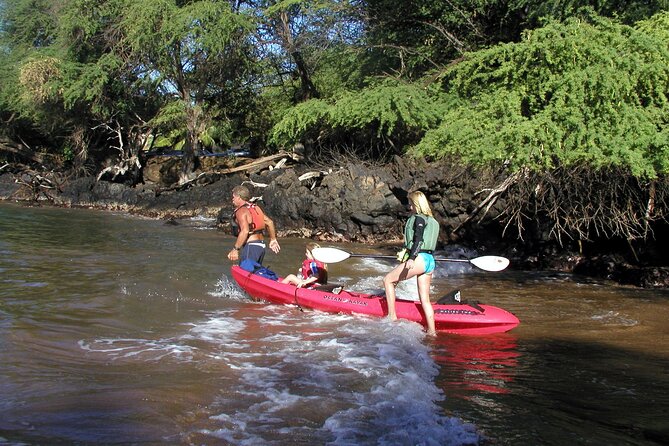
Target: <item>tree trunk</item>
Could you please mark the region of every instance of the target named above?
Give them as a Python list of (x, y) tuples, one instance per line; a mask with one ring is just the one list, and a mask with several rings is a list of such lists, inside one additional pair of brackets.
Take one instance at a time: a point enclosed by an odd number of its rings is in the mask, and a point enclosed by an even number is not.
[(186, 121), (187, 133), (183, 147), (182, 168), (180, 176), (180, 183), (185, 183), (193, 178), (193, 173), (196, 167), (196, 162), (195, 153), (199, 146), (199, 135), (198, 131), (201, 112), (199, 108), (188, 105), (186, 111)]
[(306, 65), (300, 52), (298, 51), (293, 51), (291, 55), (296, 64), (296, 66), (301, 82), (301, 94), (299, 100), (304, 101), (310, 99), (319, 97), (319, 93), (312, 81)]
[(26, 160), (42, 164), (43, 160), (42, 156), (32, 151), (28, 148), (21, 144), (17, 144), (5, 139), (0, 139), (0, 151), (6, 152), (16, 156), (18, 156)]
[(300, 80), (300, 87), (299, 97), (296, 98), (299, 102), (319, 97), (319, 93), (311, 79), (308, 68), (299, 50), (296, 45), (292, 35), (288, 13), (284, 11), (280, 15), (280, 27), (279, 34), (283, 43), (283, 47), (293, 60), (296, 66), (296, 70)]

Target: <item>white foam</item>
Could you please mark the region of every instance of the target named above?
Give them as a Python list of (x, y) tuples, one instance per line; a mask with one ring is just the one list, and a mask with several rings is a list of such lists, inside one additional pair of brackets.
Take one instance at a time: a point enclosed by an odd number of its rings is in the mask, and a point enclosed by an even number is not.
[(158, 361), (169, 357), (179, 360), (189, 361), (193, 358), (193, 354), (196, 349), (190, 346), (180, 344), (173, 339), (160, 339), (156, 340), (133, 338), (104, 338), (88, 342), (84, 340), (80, 340), (78, 344), (81, 349), (90, 353), (103, 354), (113, 360), (128, 359), (135, 359), (143, 361)]
[[(190, 361), (194, 359), (194, 355), (198, 348), (188, 344), (194, 340), (218, 344), (224, 341), (229, 341), (245, 329), (246, 324), (222, 311), (208, 315), (208, 319), (196, 324), (185, 324), (186, 327), (191, 327), (186, 334), (170, 338), (163, 338), (155, 340), (142, 338), (103, 338), (90, 341), (80, 340), (79, 345), (81, 349), (91, 353), (104, 354), (113, 360), (134, 358), (143, 361), (156, 361), (169, 357), (184, 361)], [(237, 348), (244, 348), (244, 345), (232, 342), (231, 345)]]
[(246, 325), (242, 320), (229, 316), (225, 316), (226, 312), (222, 312), (212, 314), (209, 319), (192, 325), (189, 333), (180, 338), (185, 340), (196, 339), (211, 342), (215, 342), (228, 341), (245, 329)]
[(600, 314), (592, 315), (593, 320), (599, 321), (607, 325), (635, 326), (639, 324), (639, 321), (625, 316), (615, 311), (610, 311)]
[(212, 222), (216, 221), (216, 218), (202, 215), (198, 215), (190, 218), (191, 221), (198, 222)]
[[(138, 361), (154, 361), (165, 359), (202, 363), (201, 367), (226, 373), (226, 382), (210, 406), (212, 412), (205, 427), (199, 425), (198, 432), (227, 443), (243, 445), (270, 444), (287, 444), (300, 439), (315, 444), (353, 445), (362, 444), (398, 445), (468, 445), (480, 443), (481, 438), (473, 426), (444, 414), (439, 404), (445, 396), (435, 384), (438, 368), (423, 341), (425, 335), (421, 325), (409, 322), (311, 311), (301, 312), (290, 306), (264, 305), (261, 311), (244, 312), (237, 308), (206, 313), (200, 322), (182, 325), (183, 333), (155, 340), (140, 338), (107, 338), (88, 342), (80, 341), (80, 347), (90, 354), (100, 354), (115, 360)], [(224, 276), (217, 285), (216, 296), (234, 300), (242, 293)]]
[(230, 280), (225, 274), (216, 282), (214, 291), (209, 291), (208, 294), (214, 297), (220, 298), (224, 298), (239, 301), (248, 301), (249, 299), (245, 292), (234, 282), (235, 281)]
[[(480, 438), (474, 427), (455, 418), (445, 416), (437, 403), (445, 398), (434, 382), (439, 369), (429, 355), (428, 349), (422, 342), (424, 333), (418, 324), (362, 319), (349, 316), (327, 315), (314, 312), (299, 314), (303, 322), (297, 325), (315, 327), (306, 333), (294, 325), (285, 326), (285, 332), (268, 333), (262, 340), (267, 346), (265, 355), (240, 357), (226, 354), (240, 373), (240, 380), (236, 388), (226, 391), (244, 397), (235, 399), (235, 410), (213, 415), (211, 421), (221, 425), (200, 432), (237, 444), (284, 444), (296, 435), (305, 435), (316, 444), (401, 444), (451, 445), (478, 444)], [(275, 323), (283, 319), (281, 314), (269, 316)], [(303, 418), (294, 424), (286, 420), (296, 416)], [(227, 396), (221, 406), (230, 407), (231, 400)]]

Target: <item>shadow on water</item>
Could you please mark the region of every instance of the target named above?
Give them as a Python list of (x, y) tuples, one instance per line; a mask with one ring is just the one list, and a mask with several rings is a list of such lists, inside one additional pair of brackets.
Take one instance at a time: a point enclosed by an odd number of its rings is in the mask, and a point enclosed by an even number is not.
[(669, 360), (596, 343), (554, 339), (523, 340), (512, 334), (472, 338), (451, 336), (438, 338), (433, 344), (433, 357), (440, 366), (437, 384), (446, 394), (446, 409), (472, 422), (493, 438), (495, 444), (588, 445), (642, 445), (669, 444), (669, 382), (667, 375)]

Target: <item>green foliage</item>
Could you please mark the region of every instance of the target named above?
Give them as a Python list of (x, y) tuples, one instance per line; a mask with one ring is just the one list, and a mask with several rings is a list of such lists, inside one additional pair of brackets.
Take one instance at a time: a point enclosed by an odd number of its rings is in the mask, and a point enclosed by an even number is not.
[(321, 98), (328, 98), (333, 99), (341, 96), (347, 92), (361, 90), (368, 82), (367, 76), (372, 74), (364, 71), (367, 67), (364, 58), (366, 54), (359, 51), (354, 47), (341, 44), (334, 45), (319, 55), (318, 64), (312, 75), (313, 80), (321, 94)]
[(554, 23), (525, 35), (522, 43), (501, 45), (472, 54), (446, 74), (443, 80), (445, 88), (459, 96), (463, 104), (448, 111), (440, 127), (429, 132), (413, 150), (415, 155), (426, 155), (438, 158), (456, 154), (471, 163), (505, 162), (514, 170), (526, 167), (539, 170), (583, 162), (596, 168), (607, 166), (624, 166), (637, 176), (651, 178), (667, 172), (669, 149), (668, 129), (669, 55), (666, 43), (653, 36), (605, 19), (597, 19), (590, 23), (573, 19), (563, 24)]
[(364, 89), (360, 92), (349, 93), (338, 100), (331, 114), (331, 121), (333, 125), (347, 130), (376, 128), (376, 137), (384, 135), (390, 137), (398, 130), (425, 130), (434, 126), (441, 120), (439, 103), (427, 94), (426, 90), (415, 84), (405, 84), (384, 83)]
[(124, 15), (122, 25), (126, 35), (126, 42), (134, 55), (143, 61), (148, 71), (162, 76), (177, 84), (180, 79), (170, 79), (171, 76), (192, 72), (199, 68), (198, 63), (214, 64), (221, 63), (220, 58), (229, 55), (231, 43), (246, 29), (250, 29), (250, 24), (243, 16), (234, 13), (225, 2), (202, 1), (189, 3), (180, 8), (174, 0), (143, 0), (133, 2)]
[(519, 31), (517, 24), (519, 15), (509, 10), (508, 2), (497, 0), (457, 0), (441, 1), (411, 0), (407, 1), (383, 0), (367, 0), (366, 12), (369, 17), (366, 37), (378, 60), (387, 64), (383, 71), (393, 71), (409, 78), (416, 79), (422, 76), (428, 71), (447, 64), (467, 51), (473, 51), (493, 43), (510, 41), (518, 37)]
[(631, 25), (640, 20), (645, 19), (669, 7), (669, 2), (664, 0), (545, 0), (512, 0), (509, 7), (515, 11), (523, 11), (527, 24), (531, 27), (535, 27), (537, 23), (550, 19), (564, 20), (578, 15), (584, 11), (590, 10), (599, 15), (616, 19), (622, 23)]
[(413, 79), (421, 77), (425, 72), (447, 64), (464, 53), (478, 50), (500, 43), (517, 42), (524, 30), (542, 27), (548, 20), (561, 21), (587, 13), (612, 18), (624, 24), (631, 25), (654, 14), (669, 9), (669, 2), (665, 0), (516, 0), (509, 1), (491, 0), (450, 0), (446, 2), (430, 0), (366, 0), (365, 5), (366, 27), (366, 38), (377, 63), (386, 63), (385, 72), (392, 70)]
[[(56, 126), (47, 124), (49, 116), (53, 111), (47, 107), (42, 109), (43, 100), (53, 96), (56, 91), (53, 84), (26, 84), (27, 79), (31, 76), (40, 81), (52, 80), (48, 73), (55, 73), (47, 67), (55, 68), (54, 64), (45, 61), (54, 61), (53, 54), (45, 54), (44, 50), (55, 40), (58, 19), (53, 10), (59, 6), (60, 1), (34, 0), (4, 0), (0, 5), (0, 118), (9, 120), (5, 130), (8, 134), (19, 132), (24, 140), (34, 145), (38, 135), (35, 130), (43, 126), (52, 130)], [(40, 102), (36, 105), (30, 100), (34, 97)], [(34, 69), (25, 68), (29, 66)]]
[(655, 15), (649, 19), (637, 22), (635, 26), (636, 28), (645, 33), (653, 36), (660, 42), (664, 41), (668, 47), (669, 45), (669, 12), (663, 12)]
[(112, 50), (114, 46), (118, 44), (121, 37), (118, 27), (119, 21), (127, 5), (127, 0), (67, 0), (59, 15), (59, 25), (58, 42), (66, 54), (68, 59), (82, 63), (95, 63), (98, 58)]
[(280, 146), (284, 146), (293, 144), (310, 135), (316, 135), (319, 130), (329, 124), (329, 117), (332, 106), (325, 101), (317, 99), (312, 99), (301, 103), (286, 112), (282, 119), (276, 124), (272, 130), (270, 141)]
[(161, 129), (170, 129), (176, 127), (185, 127), (187, 117), (186, 114), (186, 106), (182, 100), (173, 100), (165, 103), (165, 104), (151, 122), (152, 126)]
[[(83, 103), (93, 114), (101, 119), (107, 119), (116, 113), (123, 112), (129, 112), (133, 105), (138, 108), (137, 104), (123, 100), (123, 85), (116, 76), (123, 71), (123, 64), (119, 57), (111, 52), (101, 56), (96, 62), (86, 64), (74, 63), (68, 64), (65, 72), (66, 78), (63, 84), (63, 104), (66, 109), (73, 109), (79, 104)], [(114, 94), (115, 89), (118, 94)]]
[(0, 10), (1, 15), (0, 22), (0, 31), (3, 35), (3, 43), (24, 48), (38, 48), (50, 45), (55, 39), (58, 21), (58, 17), (55, 13), (62, 2), (57, 0), (3, 0), (4, 4)]
[(67, 146), (63, 147), (63, 154), (64, 160), (69, 162), (73, 161), (75, 157), (75, 153), (74, 152), (70, 146)]
[[(629, 23), (667, 6), (661, 1), (537, 1), (527, 0), (423, 1), (251, 0), (234, 10), (230, 2), (210, 0), (3, 0), (0, 16), (0, 115), (24, 139), (37, 134), (58, 152), (71, 139), (74, 152), (97, 145), (101, 151), (108, 150), (108, 122), (122, 127), (129, 147), (134, 135), (153, 132), (195, 146), (255, 139), (263, 146), (270, 136), (274, 145), (289, 145), (299, 141), (380, 153), (390, 147), (396, 154), (415, 144), (414, 153), (437, 158), (455, 154), (472, 163), (507, 163), (513, 168), (545, 169), (584, 162), (596, 167), (625, 166), (636, 175), (651, 178), (667, 170), (667, 58), (669, 29), (667, 13), (648, 18), (633, 28), (602, 19), (553, 23), (522, 35), (522, 19), (534, 27), (547, 17), (567, 17), (585, 5)], [(423, 79), (427, 70), (442, 70), (442, 92), (430, 91), (405, 79)], [(466, 52), (497, 42), (517, 41), (478, 52)]]
[(299, 104), (287, 112), (283, 118), (272, 130), (272, 142), (281, 145), (288, 145), (309, 139), (315, 139), (324, 134), (333, 133), (333, 139), (329, 143), (346, 142), (334, 140), (342, 135), (360, 135), (365, 142), (374, 146), (382, 144), (386, 139), (392, 142), (415, 138), (427, 129), (436, 126), (441, 118), (442, 104), (419, 85), (397, 83), (388, 81), (369, 87), (357, 92), (346, 93), (332, 103), (321, 100), (312, 100)]

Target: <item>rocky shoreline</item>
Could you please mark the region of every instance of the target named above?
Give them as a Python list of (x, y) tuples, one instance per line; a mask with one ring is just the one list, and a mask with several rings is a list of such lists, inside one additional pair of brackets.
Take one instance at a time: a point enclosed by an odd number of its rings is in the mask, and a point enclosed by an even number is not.
[(635, 264), (626, 258), (624, 248), (614, 249), (588, 245), (585, 254), (582, 243), (560, 246), (545, 240), (523, 240), (505, 235), (505, 229), (496, 217), (504, 204), (503, 198), (493, 201), (486, 213), (477, 212), (483, 192), (490, 190), (496, 179), (449, 164), (417, 162), (397, 158), (391, 163), (377, 165), (350, 160), (337, 166), (309, 165), (294, 160), (291, 156), (281, 157), (273, 156), (268, 162), (254, 161), (252, 168), (243, 168), (244, 160), (222, 160), (200, 159), (200, 169), (189, 184), (174, 186), (174, 172), (178, 162), (168, 156), (149, 159), (143, 172), (144, 180), (135, 186), (88, 177), (71, 179), (54, 172), (36, 174), (19, 171), (0, 172), (0, 199), (35, 204), (46, 204), (65, 207), (81, 207), (120, 211), (173, 222), (197, 216), (215, 218), (218, 226), (226, 230), (233, 209), (230, 200), (232, 187), (243, 183), (250, 187), (254, 196), (261, 197), (263, 207), (275, 221), (279, 236), (292, 236), (334, 241), (347, 241), (387, 246), (389, 250), (398, 244), (403, 222), (407, 215), (406, 196), (410, 190), (420, 189), (427, 193), (442, 228), (440, 240), (442, 246), (457, 244), (477, 252), (507, 256), (511, 260), (513, 268), (521, 270), (553, 270), (609, 279), (619, 283), (642, 287), (669, 288), (669, 269), (664, 265)]

